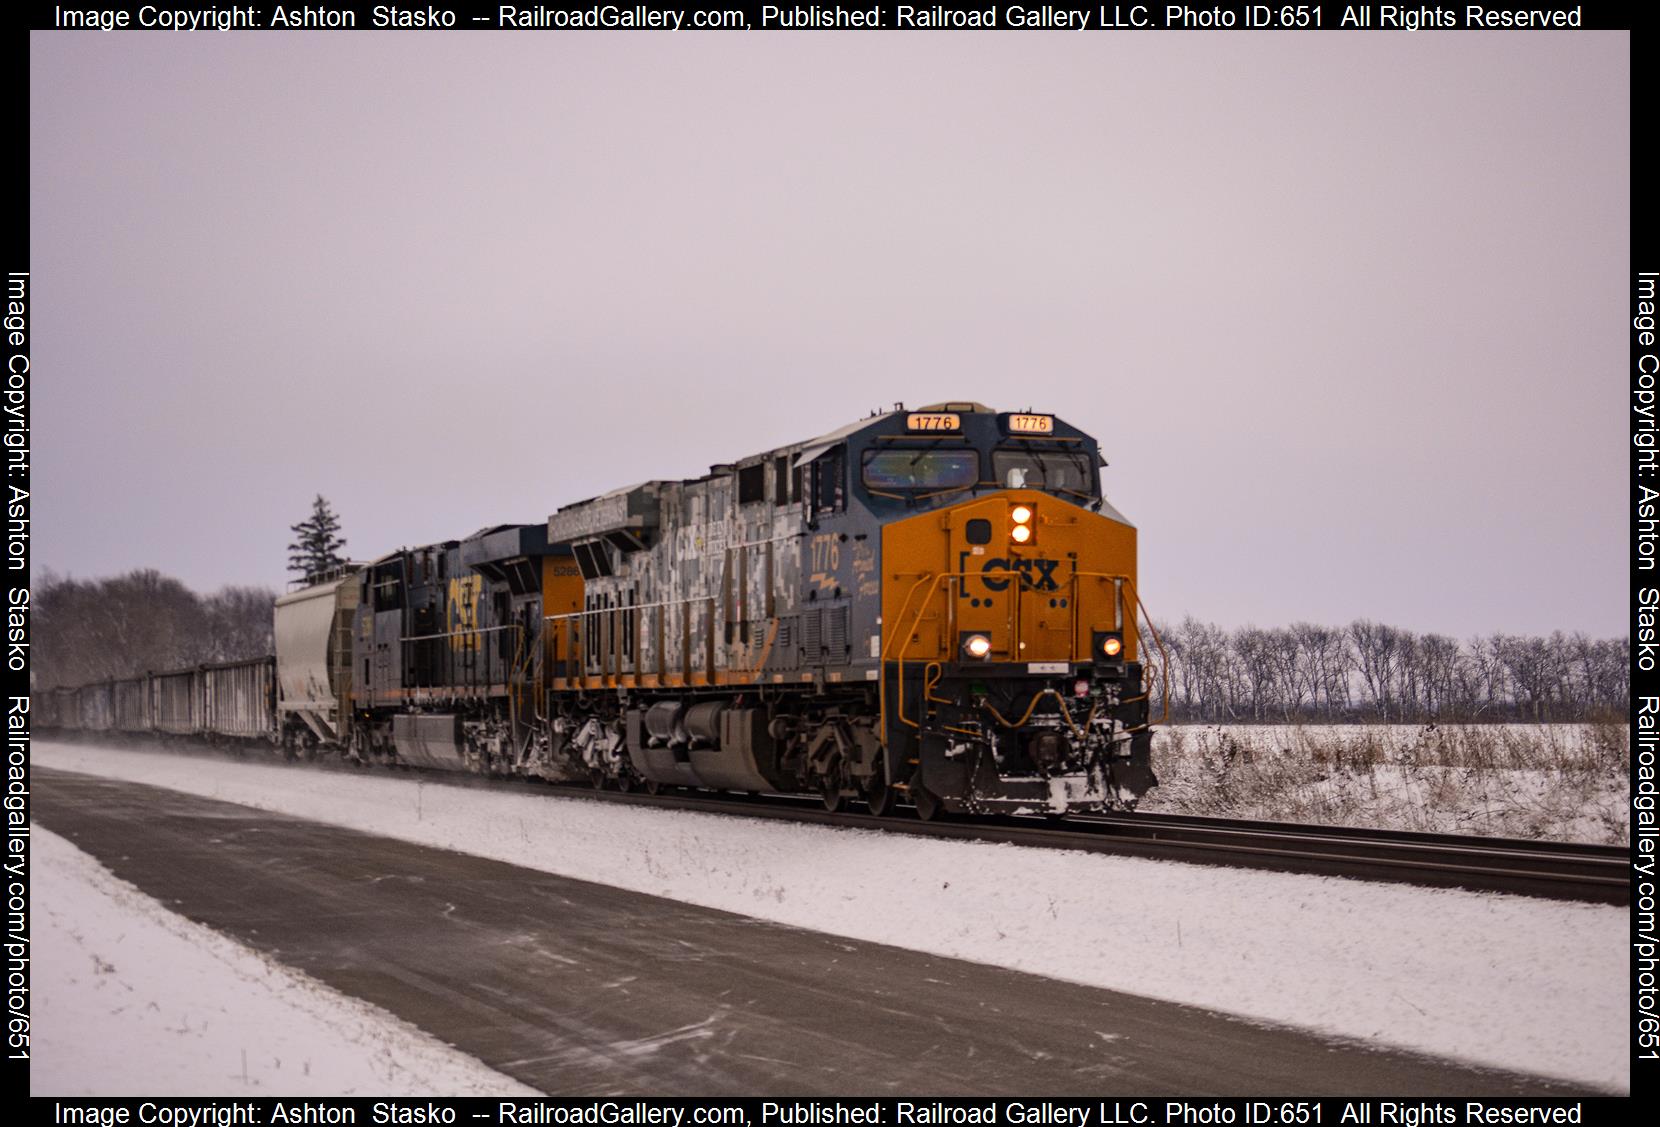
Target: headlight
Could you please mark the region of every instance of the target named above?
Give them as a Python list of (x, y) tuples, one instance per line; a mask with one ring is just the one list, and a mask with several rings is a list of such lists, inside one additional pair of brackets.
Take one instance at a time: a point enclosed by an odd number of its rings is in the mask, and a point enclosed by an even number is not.
[(976, 633), (968, 635), (962, 643), (962, 649), (965, 655), (975, 660), (984, 660), (990, 655), (992, 648), (992, 642), (988, 636)]
[(1030, 505), (1018, 504), (1011, 508), (1010, 513), (1011, 524), (1010, 537), (1015, 544), (1027, 544), (1033, 539), (1034, 531), (1033, 524), (1035, 517), (1034, 509)]
[(1096, 631), (1093, 636), (1095, 657), (1109, 661), (1118, 661), (1123, 659), (1124, 651), (1124, 641), (1122, 633), (1118, 631)]

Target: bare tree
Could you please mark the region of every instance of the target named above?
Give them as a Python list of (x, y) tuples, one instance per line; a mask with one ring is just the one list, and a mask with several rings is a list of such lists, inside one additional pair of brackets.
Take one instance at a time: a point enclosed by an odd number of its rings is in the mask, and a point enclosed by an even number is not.
[(1171, 705), (1174, 716), (1187, 721), (1333, 719), (1362, 714), (1392, 721), (1525, 719), (1543, 721), (1592, 719), (1623, 714), (1629, 707), (1630, 638), (1592, 640), (1582, 634), (1535, 637), (1496, 635), (1461, 644), (1444, 634), (1422, 634), (1362, 619), (1342, 629), (1301, 622), (1284, 629), (1243, 628), (1231, 631), (1187, 617), (1177, 626), (1160, 627), (1171, 662)]
[(1460, 702), (1461, 666), (1463, 659), (1456, 641), (1444, 635), (1428, 634), (1419, 639), (1413, 653), (1419, 666), (1421, 694), (1420, 707), (1424, 716), (1433, 719), (1457, 710)]
[(1342, 630), (1306, 623), (1297, 623), (1290, 629), (1297, 643), (1299, 665), (1305, 669), (1310, 689), (1311, 706), (1329, 719), (1347, 707), (1350, 699), (1349, 684), (1353, 663), (1353, 654), (1346, 635)]
[(1312, 670), (1302, 659), (1298, 628), (1307, 624), (1297, 624), (1290, 628), (1267, 630), (1264, 637), (1267, 659), (1273, 670), (1274, 708), (1284, 719), (1289, 720), (1303, 713), (1312, 696)]
[(272, 605), (276, 594), (268, 589), (228, 588), (205, 600), (174, 579), (148, 568), (102, 580), (82, 581), (48, 572), (35, 593), (35, 686), (75, 685), (197, 665), (206, 662), (257, 657), (271, 652)]
[(1241, 702), (1252, 720), (1260, 721), (1274, 708), (1280, 687), (1277, 679), (1276, 650), (1271, 633), (1252, 626), (1235, 632), (1229, 649), (1245, 687)]
[(203, 600), (208, 625), (209, 661), (236, 661), (257, 657), (274, 652), (273, 617), (275, 592), (268, 588), (228, 586)]
[(1349, 633), (1357, 658), (1357, 669), (1369, 703), (1380, 718), (1388, 719), (1392, 711), (1393, 697), (1402, 655), (1402, 634), (1396, 628), (1366, 620), (1358, 620), (1349, 626)]

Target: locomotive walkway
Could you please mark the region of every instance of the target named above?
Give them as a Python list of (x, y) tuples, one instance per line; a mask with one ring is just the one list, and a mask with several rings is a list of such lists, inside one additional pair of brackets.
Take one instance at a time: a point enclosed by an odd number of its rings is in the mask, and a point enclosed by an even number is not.
[(497, 1069), (551, 1094), (1178, 1094), (1566, 1094), (1574, 1086), (1335, 1041), (1186, 1007), (809, 931), (155, 788), (36, 767), (33, 774), (36, 819), (175, 911), (395, 1014)]

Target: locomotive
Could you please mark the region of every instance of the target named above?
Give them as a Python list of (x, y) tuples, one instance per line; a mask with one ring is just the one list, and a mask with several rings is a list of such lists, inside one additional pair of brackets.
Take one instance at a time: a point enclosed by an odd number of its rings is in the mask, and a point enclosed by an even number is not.
[(1002, 412), (965, 401), (883, 412), (813, 439), (715, 467), (698, 479), (647, 482), (560, 508), (543, 524), (491, 526), (464, 539), (408, 548), (315, 581), (277, 601), (270, 737), (286, 751), (607, 786), (818, 794), (830, 811), (859, 799), (880, 816), (904, 799), (919, 813), (1068, 812), (1130, 807), (1153, 785), (1151, 687), (1164, 666), (1143, 652), (1134, 527), (1101, 495), (1098, 442), (1053, 414)]

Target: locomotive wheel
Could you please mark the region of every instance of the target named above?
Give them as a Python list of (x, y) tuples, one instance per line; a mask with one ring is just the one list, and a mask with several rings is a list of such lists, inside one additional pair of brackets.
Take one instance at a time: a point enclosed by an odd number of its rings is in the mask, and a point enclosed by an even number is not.
[(664, 788), (662, 784), (655, 780), (646, 780), (643, 787), (644, 791), (649, 795), (655, 797), (662, 793)]
[(623, 793), (629, 793), (633, 788), (633, 781), (630, 775), (624, 773), (617, 776), (616, 786), (617, 790)]
[(836, 813), (842, 809), (844, 797), (838, 779), (825, 779), (822, 792), (824, 808), (827, 812)]
[(895, 791), (887, 785), (885, 774), (885, 765), (878, 760), (876, 770), (868, 789), (866, 799), (871, 814), (877, 817), (884, 817), (892, 812), (895, 802)]
[(918, 818), (924, 821), (932, 821), (938, 818), (942, 809), (940, 801), (937, 797), (918, 781), (913, 780), (910, 790)]
[(606, 782), (606, 776), (604, 772), (598, 768), (592, 768), (590, 771), (590, 781), (594, 790), (604, 790)]

